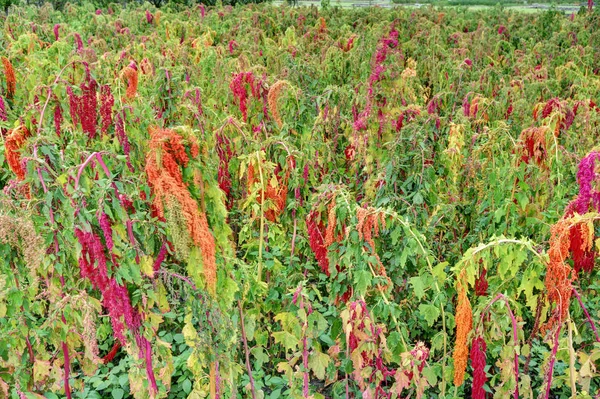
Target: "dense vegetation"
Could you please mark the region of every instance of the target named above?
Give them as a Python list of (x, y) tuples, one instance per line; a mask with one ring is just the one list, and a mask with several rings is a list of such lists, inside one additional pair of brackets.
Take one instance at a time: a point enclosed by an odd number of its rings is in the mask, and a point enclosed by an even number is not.
[(590, 397), (600, 389), (596, 367), (600, 358), (598, 275), (600, 184), (597, 144), (600, 125), (600, 14), (590, 11), (567, 17), (554, 11), (533, 15), (494, 11), (274, 8), (270, 6), (161, 8), (146, 4), (101, 8), (67, 5), (60, 13), (50, 6), (13, 8), (0, 19), (0, 129), (0, 397), (21, 398), (210, 398), (347, 397), (381, 398)]

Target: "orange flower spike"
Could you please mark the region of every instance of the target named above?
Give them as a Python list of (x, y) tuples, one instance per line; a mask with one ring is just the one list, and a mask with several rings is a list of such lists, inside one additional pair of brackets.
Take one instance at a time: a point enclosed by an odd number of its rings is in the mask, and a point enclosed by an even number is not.
[(548, 299), (552, 302), (556, 304), (555, 312), (548, 322), (545, 328), (550, 329), (557, 323), (561, 323), (565, 320), (568, 310), (570, 302), (572, 290), (572, 283), (575, 278), (574, 272), (570, 265), (566, 261), (569, 255), (569, 249), (571, 240), (570, 233), (571, 218), (563, 218), (553, 225), (551, 229), (550, 247), (548, 252), (549, 260), (545, 281), (545, 286), (548, 294)]
[(337, 221), (336, 218), (335, 208), (336, 204), (335, 198), (333, 198), (329, 205), (328, 210), (328, 219), (325, 237), (324, 240), (324, 244), (325, 248), (329, 248), (329, 247), (334, 241), (334, 233)]
[(5, 75), (6, 81), (6, 90), (7, 98), (12, 99), (14, 96), (16, 89), (16, 81), (14, 69), (9, 59), (5, 57), (2, 57), (2, 61), (4, 68)]
[(465, 272), (462, 270), (457, 282), (458, 300), (455, 319), (456, 323), (456, 338), (455, 347), (453, 355), (454, 363), (454, 386), (460, 386), (464, 381), (469, 354), (469, 350), (467, 342), (468, 333), (472, 330), (472, 309), (467, 294), (467, 284), (465, 280)]
[(267, 98), (268, 100), (268, 105), (274, 120), (279, 128), (283, 127), (283, 122), (280, 115), (278, 108), (277, 102), (280, 96), (281, 89), (288, 83), (285, 81), (280, 80), (275, 83), (269, 90)]
[(132, 61), (129, 66), (125, 67), (121, 73), (121, 77), (127, 81), (126, 97), (129, 99), (133, 99), (137, 94), (138, 80), (138, 72), (137, 65)]
[(185, 166), (190, 161), (183, 145), (183, 138), (173, 130), (154, 128), (149, 129), (151, 139), (149, 145), (150, 149), (146, 157), (146, 164), (145, 168), (149, 183), (154, 195), (153, 205), (160, 217), (165, 217), (165, 204), (171, 201), (176, 201), (180, 206), (187, 223), (187, 227), (191, 240), (201, 251), (204, 274), (208, 290), (212, 295), (216, 295), (216, 272), (215, 241), (208, 224), (207, 218), (204, 212), (199, 211), (198, 203), (193, 199), (183, 180), (180, 166)]
[(10, 168), (20, 181), (24, 180), (26, 172), (22, 166), (21, 163), (20, 151), (25, 141), (29, 135), (29, 130), (24, 126), (22, 125), (10, 131), (12, 132), (6, 137), (5, 144), (5, 157)]

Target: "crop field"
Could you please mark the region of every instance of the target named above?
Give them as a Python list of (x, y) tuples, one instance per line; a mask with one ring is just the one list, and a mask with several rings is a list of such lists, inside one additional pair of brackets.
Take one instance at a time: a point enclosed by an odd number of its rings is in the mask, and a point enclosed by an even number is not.
[(596, 268), (600, 239), (600, 13), (593, 7), (568, 15), (555, 10), (525, 13), (495, 8), (482, 11), (448, 8), (352, 8), (324, 7), (166, 5), (158, 9), (148, 3), (121, 5), (11, 6), (0, 19), (0, 398), (23, 399), (46, 398), (254, 398), (475, 398), (595, 398), (600, 391), (600, 279)]

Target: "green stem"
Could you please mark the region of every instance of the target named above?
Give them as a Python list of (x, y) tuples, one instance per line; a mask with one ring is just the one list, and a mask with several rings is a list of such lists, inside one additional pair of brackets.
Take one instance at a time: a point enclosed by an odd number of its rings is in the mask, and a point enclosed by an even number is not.
[(258, 281), (261, 282), (262, 270), (263, 266), (262, 257), (263, 247), (264, 225), (264, 204), (265, 200), (264, 195), (264, 184), (261, 163), (260, 157), (257, 154), (258, 164), (258, 168), (260, 179), (261, 194), (260, 215), (260, 227), (259, 240), (258, 269), (257, 273)]
[(567, 321), (568, 331), (568, 339), (569, 361), (569, 371), (571, 391), (572, 392), (571, 397), (575, 398), (577, 394), (576, 381), (576, 376), (577, 372), (575, 368), (576, 354), (573, 345), (573, 328), (572, 321), (569, 314)]

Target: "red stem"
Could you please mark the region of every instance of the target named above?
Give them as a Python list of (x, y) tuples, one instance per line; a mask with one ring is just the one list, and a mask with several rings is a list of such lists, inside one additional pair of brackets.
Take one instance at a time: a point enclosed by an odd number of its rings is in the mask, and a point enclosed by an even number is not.
[(145, 352), (146, 372), (149, 379), (152, 390), (156, 393), (158, 392), (157, 385), (152, 364), (152, 351), (150, 341), (144, 338), (143, 339), (145, 342)]
[(573, 293), (577, 299), (583, 311), (586, 316), (589, 323), (594, 333), (597, 342), (600, 342), (600, 337), (598, 333), (597, 329), (587, 309), (584, 305), (578, 292), (577, 292), (574, 287), (572, 291)]
[(106, 364), (112, 361), (116, 355), (121, 346), (120, 342), (117, 340), (107, 355), (105, 355), (102, 359), (102, 363)]
[[(308, 350), (307, 337), (306, 330), (308, 326), (308, 319), (303, 326), (303, 349), (302, 353), (304, 370), (303, 375), (303, 397), (308, 399), (309, 395), (309, 386), (308, 363)], [(304, 310), (303, 298), (301, 301), (301, 308)]]
[(553, 369), (559, 344), (559, 336), (562, 325), (559, 323), (554, 339), (554, 344), (549, 365), (547, 377), (548, 382), (547, 383), (546, 391), (545, 395), (545, 399), (549, 399), (551, 385), (553, 373)]
[[(65, 394), (66, 392), (67, 399), (71, 399), (71, 390), (69, 384), (70, 364), (70, 360), (69, 353), (67, 345), (65, 341), (63, 341), (62, 344), (62, 348), (64, 360), (64, 370), (65, 370), (64, 374)], [(63, 322), (65, 322), (64, 315), (63, 317)]]
[[(493, 304), (499, 300), (503, 300), (507, 307), (509, 315), (511, 319), (512, 326), (513, 332), (513, 337), (515, 348), (516, 348), (518, 341), (518, 327), (516, 319), (513, 313), (507, 298), (500, 292), (485, 308), (481, 315), (481, 322), (483, 322), (483, 318), (488, 312)], [(518, 399), (519, 395), (518, 387), (519, 379), (518, 353), (515, 350), (514, 359), (515, 375), (516, 383), (515, 390), (513, 394), (514, 398)]]

